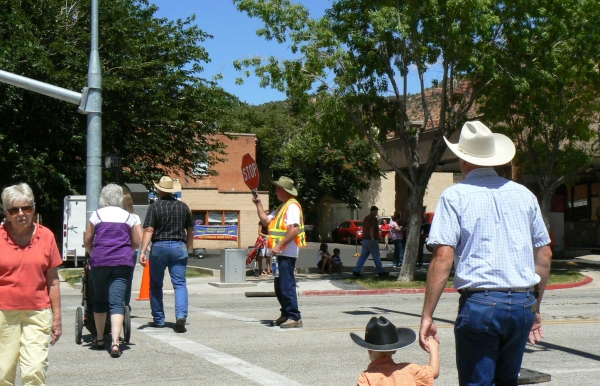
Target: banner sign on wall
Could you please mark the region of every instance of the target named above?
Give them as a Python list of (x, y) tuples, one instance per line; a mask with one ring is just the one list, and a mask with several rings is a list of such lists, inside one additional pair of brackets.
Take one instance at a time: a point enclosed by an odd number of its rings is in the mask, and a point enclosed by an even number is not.
[(212, 226), (200, 225), (194, 225), (194, 240), (229, 240), (238, 241), (238, 225), (228, 226), (216, 225)]

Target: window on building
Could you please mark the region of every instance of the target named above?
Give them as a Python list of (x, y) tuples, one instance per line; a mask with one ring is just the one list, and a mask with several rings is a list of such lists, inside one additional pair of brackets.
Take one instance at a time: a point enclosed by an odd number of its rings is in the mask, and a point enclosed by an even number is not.
[(194, 163), (191, 175), (196, 176), (200, 176), (207, 175), (209, 172), (209, 164), (208, 162), (209, 156), (208, 152), (194, 149), (191, 153), (196, 154), (199, 152), (203, 154), (203, 157), (204, 161), (202, 161)]
[(192, 211), (192, 216), (194, 220), (197, 225), (238, 225), (239, 221), (239, 212), (235, 211)]

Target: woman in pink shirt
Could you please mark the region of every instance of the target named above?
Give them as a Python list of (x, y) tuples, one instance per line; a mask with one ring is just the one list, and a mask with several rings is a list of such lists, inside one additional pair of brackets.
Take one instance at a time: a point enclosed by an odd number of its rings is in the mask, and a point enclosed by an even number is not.
[(46, 383), (49, 346), (56, 344), (62, 333), (60, 290), (60, 283), (57, 268), (62, 262), (53, 233), (42, 225), (32, 222), (35, 211), (35, 204), (32, 190), (25, 182), (4, 189), (1, 197), (5, 215), (5, 222), (0, 228), (0, 308), (0, 384), (15, 384), (17, 366), (19, 362), (22, 384), (42, 385)]

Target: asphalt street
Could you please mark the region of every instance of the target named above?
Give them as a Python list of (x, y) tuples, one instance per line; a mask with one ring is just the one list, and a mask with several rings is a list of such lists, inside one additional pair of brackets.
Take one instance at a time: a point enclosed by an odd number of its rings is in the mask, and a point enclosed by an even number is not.
[[(58, 343), (51, 348), (48, 385), (105, 385), (109, 384), (132, 385), (224, 385), (354, 385), (359, 374), (368, 364), (367, 352), (350, 341), (349, 332), (363, 334), (366, 323), (373, 316), (383, 315), (399, 326), (418, 329), (423, 294), (397, 294), (381, 296), (300, 296), (299, 303), (304, 323), (303, 329), (287, 330), (268, 326), (268, 321), (278, 316), (278, 307), (275, 297), (247, 298), (242, 291), (205, 293), (196, 289), (190, 295), (190, 311), (186, 334), (174, 333), (173, 295), (169, 290), (165, 295), (167, 327), (159, 329), (146, 325), (151, 319), (148, 301), (133, 302), (131, 344), (125, 345), (122, 357), (114, 360), (106, 351), (95, 351), (90, 348), (91, 334), (84, 328), (84, 344), (78, 345), (74, 342), (75, 312), (81, 301), (81, 293), (63, 283), (62, 290), (64, 334)], [(600, 377), (600, 327), (600, 271), (591, 266), (586, 272), (596, 280), (584, 287), (547, 291), (542, 308), (546, 340), (537, 346), (528, 345), (522, 367), (550, 374), (553, 379), (544, 385), (597, 385)], [(454, 360), (455, 347), (452, 327), (456, 315), (458, 294), (443, 294), (435, 314), (441, 341), (441, 374), (435, 385), (452, 386), (457, 384)], [(427, 364), (429, 356), (416, 344), (395, 353), (395, 360)]]
[[(295, 267), (299, 268), (316, 267), (317, 261), (317, 254), (321, 243), (309, 242), (305, 248), (300, 249), (299, 256)], [(331, 254), (334, 248), (339, 248), (342, 261), (345, 266), (354, 267), (358, 258), (354, 255), (361, 252), (361, 245), (353, 245), (334, 243), (327, 243)], [(215, 269), (219, 269), (223, 262), (221, 255), (221, 251), (217, 250), (208, 250), (208, 254), (202, 259), (195, 257), (190, 257), (188, 264), (194, 266)], [(384, 245), (380, 243), (380, 256), (385, 259), (387, 252), (393, 252), (393, 245), (389, 245), (388, 250), (384, 250)], [(382, 263), (384, 267), (392, 267), (391, 255), (389, 260), (384, 260)], [(372, 258), (369, 258), (364, 266), (370, 267), (374, 265)], [(424, 254), (430, 256), (429, 251)], [(426, 256), (425, 260), (428, 260)]]

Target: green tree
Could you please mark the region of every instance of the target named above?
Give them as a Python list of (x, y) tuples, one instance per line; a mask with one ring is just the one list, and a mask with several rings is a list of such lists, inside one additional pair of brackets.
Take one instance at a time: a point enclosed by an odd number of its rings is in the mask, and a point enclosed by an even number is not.
[[(368, 189), (370, 180), (381, 176), (378, 159), (373, 149), (365, 140), (345, 141), (337, 141), (329, 140), (313, 127), (310, 118), (311, 114), (301, 113), (295, 103), (288, 101), (283, 101), (254, 106), (243, 104), (233, 111), (231, 122), (227, 122), (231, 132), (254, 132), (257, 136), (257, 161), (261, 175), (261, 189), (270, 190), (272, 179), (284, 175), (291, 177), (300, 186), (299, 199), (303, 205), (306, 223), (319, 224), (319, 203), (327, 196), (347, 204), (352, 210), (362, 205), (358, 199), (359, 192)], [(270, 207), (277, 204), (273, 194)]]
[[(405, 257), (399, 280), (408, 282), (414, 278), (423, 208), (423, 199), (428, 182), (446, 149), (443, 137), (450, 135), (467, 120), (474, 102), (493, 75), (493, 58), (486, 54), (502, 38), (498, 14), (502, 11), (490, 0), (474, 0), (455, 2), (436, 0), (415, 1), (393, 0), (335, 0), (322, 18), (311, 19), (306, 8), (286, 0), (233, 0), (238, 9), (266, 23), (257, 33), (269, 40), (274, 39), (281, 43), (289, 41), (290, 49), (298, 57), (287, 60), (253, 57), (235, 63), (239, 69), (252, 66), (262, 85), (286, 91), (290, 97), (304, 98), (304, 105), (315, 110), (314, 123), (330, 138), (346, 139), (365, 138), (410, 189), (407, 205), (409, 231)], [(420, 93), (421, 117), (410, 116), (407, 107), (408, 74), (411, 68), (416, 69)], [(430, 65), (441, 65), (439, 82), (434, 85), (441, 96), (438, 106), (429, 105), (424, 75)], [(432, 132), (428, 155), (425, 160), (420, 157), (420, 141), (427, 131)], [(400, 148), (388, 150), (384, 145), (390, 134), (399, 138)], [(391, 155), (400, 151), (404, 162), (394, 162)], [(418, 128), (408, 123), (413, 120), (423, 121)]]
[(516, 163), (522, 166), (525, 172), (533, 174), (541, 194), (541, 208), (544, 219), (548, 227), (552, 195), (560, 185), (571, 182), (581, 169), (589, 166), (592, 157), (598, 156), (598, 133), (590, 127), (600, 110), (598, 87), (600, 80), (598, 65), (600, 61), (600, 37), (598, 26), (600, 19), (600, 4), (596, 1), (563, 0), (559, 2), (544, 0), (524, 2), (507, 10), (506, 19), (511, 21), (524, 20), (519, 15), (528, 15), (524, 22), (505, 22), (505, 41), (501, 51), (497, 52), (497, 76), (485, 91), (480, 110), (490, 120), (514, 140), (517, 146)]
[[(148, 186), (162, 174), (175, 168), (191, 173), (196, 165), (206, 163), (207, 153), (220, 154), (223, 144), (209, 140), (211, 135), (219, 132), (222, 117), (236, 102), (236, 98), (200, 78), (201, 63), (209, 60), (207, 52), (199, 45), (210, 36), (193, 24), (194, 16), (184, 20), (171, 21), (154, 17), (157, 7), (144, 0), (116, 0), (99, 3), (99, 35), (103, 82), (103, 151), (121, 153), (125, 168), (119, 173), (105, 174), (103, 179), (116, 182), (141, 182)], [(86, 135), (86, 117), (76, 113), (75, 106), (19, 88), (0, 84), (0, 167), (3, 171), (0, 182), (4, 186), (21, 181), (31, 183), (40, 209), (58, 217), (63, 195), (85, 193)], [(86, 85), (90, 45), (90, 0), (0, 0), (0, 69), (73, 90), (79, 90)]]

